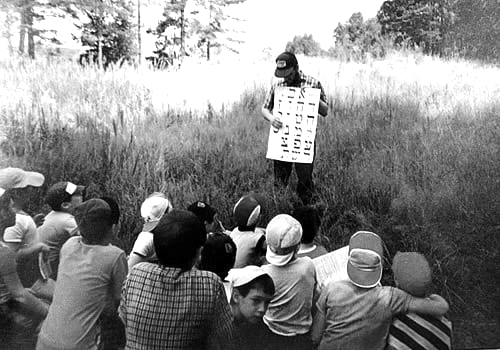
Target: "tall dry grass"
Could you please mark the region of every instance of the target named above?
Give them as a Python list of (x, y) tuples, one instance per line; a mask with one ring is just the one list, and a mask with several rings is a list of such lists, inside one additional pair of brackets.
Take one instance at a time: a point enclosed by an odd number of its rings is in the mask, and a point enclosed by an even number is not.
[[(392, 54), (385, 60), (361, 64), (299, 57), (302, 70), (321, 79), (330, 100), (330, 116), (319, 123), (315, 175), (318, 203), (324, 214), (319, 241), (332, 250), (345, 244), (356, 229), (371, 229), (383, 236), (391, 255), (398, 250), (419, 250), (433, 262), (436, 289), (451, 302), (457, 347), (500, 344), (497, 330), (500, 326), (496, 267), (499, 263), (500, 197), (500, 69), (461, 61), (444, 61), (419, 55)], [(64, 63), (0, 62), (0, 133), (3, 155), (0, 165), (17, 165), (44, 172), (48, 184), (64, 179), (87, 185), (89, 195), (110, 194), (119, 200), (125, 217), (117, 243), (128, 251), (140, 226), (138, 211), (141, 201), (152, 191), (165, 191), (177, 207), (185, 207), (194, 200), (204, 199), (218, 208), (224, 223), (232, 228), (231, 208), (238, 198), (249, 191), (261, 192), (266, 200), (262, 226), (278, 212), (288, 212), (299, 203), (293, 189), (295, 177), (289, 190), (278, 192), (273, 188), (272, 165), (265, 157), (268, 127), (258, 112), (274, 71), (272, 62), (237, 62), (201, 65), (187, 64), (179, 71), (152, 72), (146, 69), (125, 68), (102, 72)], [(43, 200), (33, 197), (30, 210), (41, 210)]]

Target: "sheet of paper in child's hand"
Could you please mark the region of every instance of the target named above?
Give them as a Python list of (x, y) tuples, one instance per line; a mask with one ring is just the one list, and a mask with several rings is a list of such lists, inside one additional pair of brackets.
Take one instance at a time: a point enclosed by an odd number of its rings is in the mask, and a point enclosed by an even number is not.
[(328, 253), (312, 260), (315, 265), (317, 281), (321, 287), (332, 281), (348, 280), (347, 269), (347, 265), (349, 249), (349, 245), (341, 248)]

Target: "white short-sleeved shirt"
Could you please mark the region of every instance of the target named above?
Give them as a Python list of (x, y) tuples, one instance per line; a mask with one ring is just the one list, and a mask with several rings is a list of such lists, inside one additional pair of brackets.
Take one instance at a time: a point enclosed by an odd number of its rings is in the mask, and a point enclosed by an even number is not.
[(69, 238), (78, 234), (77, 225), (74, 216), (68, 213), (59, 211), (51, 211), (45, 218), (44, 223), (38, 229), (38, 237), (40, 241), (48, 245), (50, 249), (48, 255), (48, 262), (52, 271), (51, 278), (56, 279), (57, 275), (61, 247)]
[(37, 239), (37, 230), (36, 225), (33, 219), (28, 215), (20, 213), (16, 213), (16, 222), (14, 226), (5, 229), (3, 238), (4, 242), (11, 243), (15, 243), (19, 244), (18, 249), (23, 245), (26, 245), (35, 242)]
[(155, 252), (153, 238), (153, 233), (149, 232), (141, 232), (138, 236), (136, 240), (132, 249), (132, 253), (138, 254), (140, 256), (146, 259), (146, 261), (152, 262), (157, 261), (157, 257)]
[(264, 316), (264, 322), (269, 328), (274, 333), (285, 336), (292, 336), (309, 333), (312, 323), (312, 314), (311, 314), (316, 285), (316, 274), (315, 265), (309, 257), (297, 258), (284, 266), (277, 266), (269, 264), (261, 266), (263, 270), (270, 275), (274, 282), (276, 291), (272, 299)]

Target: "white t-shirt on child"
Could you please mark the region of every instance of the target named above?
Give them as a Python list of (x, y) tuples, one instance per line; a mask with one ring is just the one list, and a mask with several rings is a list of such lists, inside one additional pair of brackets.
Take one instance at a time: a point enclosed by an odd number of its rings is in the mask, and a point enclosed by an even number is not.
[(309, 332), (312, 324), (312, 315), (311, 313), (316, 285), (316, 274), (315, 265), (309, 257), (303, 257), (293, 260), (285, 266), (263, 265), (262, 269), (271, 276), (274, 282), (276, 292), (268, 307), (267, 311), (263, 318), (265, 323), (271, 331), (279, 335), (290, 336), (305, 334)]

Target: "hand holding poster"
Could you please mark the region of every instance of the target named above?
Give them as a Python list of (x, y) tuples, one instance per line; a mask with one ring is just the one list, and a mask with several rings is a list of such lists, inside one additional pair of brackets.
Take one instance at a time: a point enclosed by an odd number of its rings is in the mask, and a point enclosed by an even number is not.
[(278, 129), (270, 127), (267, 155), (265, 156), (270, 159), (298, 163), (312, 163), (314, 156), (314, 145), (316, 133), (320, 93), (320, 89), (314, 88), (284, 87), (276, 88), (273, 114), (277, 115), (283, 123), (283, 127)]

